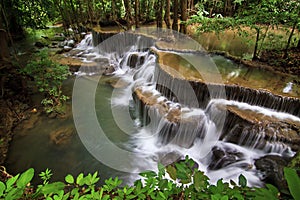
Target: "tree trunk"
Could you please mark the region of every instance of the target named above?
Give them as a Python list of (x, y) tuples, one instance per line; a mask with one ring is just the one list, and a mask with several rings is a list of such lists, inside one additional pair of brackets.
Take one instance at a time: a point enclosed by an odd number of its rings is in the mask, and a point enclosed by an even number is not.
[(0, 44), (0, 61), (3, 60), (8, 60), (9, 58), (9, 51), (8, 44), (7, 39), (8, 41), (7, 32), (3, 29), (2, 28), (0, 23), (0, 39), (1, 37)]
[(136, 28), (139, 28), (139, 6), (140, 8), (139, 4), (139, 0), (135, 0), (135, 24)]
[(283, 58), (287, 58), (288, 56), (288, 50), (290, 46), (291, 40), (293, 35), (298, 22), (296, 19), (293, 24), (292, 30), (289, 36), (286, 47), (285, 49)]
[(259, 55), (263, 47), (265, 39), (268, 33), (270, 26), (271, 25), (267, 25), (265, 33), (263, 34), (261, 40), (259, 49), (257, 51), (258, 56)]
[(194, 0), (188, 0), (188, 16), (192, 16), (190, 15), (193, 14), (194, 10)]
[(181, 33), (186, 34), (187, 32), (186, 26), (187, 16), (187, 0), (181, 0), (181, 16), (180, 31)]
[(162, 28), (163, 22), (163, 0), (157, 0), (156, 3), (156, 7), (155, 5), (156, 11), (156, 18), (157, 26), (158, 28)]
[[(0, 39), (0, 61), (3, 60), (8, 60), (10, 56), (9, 54), (8, 41), (8, 36), (7, 32), (4, 27), (3, 24), (4, 21), (2, 17), (4, 17), (4, 11), (2, 7), (2, 5), (0, 5)], [(3, 16), (2, 14), (3, 12)]]
[(174, 0), (173, 9), (173, 21), (172, 28), (174, 31), (178, 31), (178, 9), (179, 5), (178, 0)]
[(169, 30), (171, 28), (171, 24), (170, 13), (170, 0), (166, 0), (165, 11), (164, 20), (166, 24), (166, 26)]
[(113, 21), (116, 20), (116, 4), (115, 0), (112, 0), (111, 3), (112, 18)]
[(127, 29), (130, 30), (132, 25), (132, 20), (131, 9), (131, 5), (130, 0), (122, 0), (124, 1), (124, 5), (126, 14), (125, 13), (127, 24)]
[(257, 32), (256, 37), (255, 45), (254, 49), (253, 56), (252, 60), (257, 60), (258, 58), (257, 52), (258, 50), (258, 45), (260, 34), (260, 29), (258, 28), (256, 28), (256, 34)]

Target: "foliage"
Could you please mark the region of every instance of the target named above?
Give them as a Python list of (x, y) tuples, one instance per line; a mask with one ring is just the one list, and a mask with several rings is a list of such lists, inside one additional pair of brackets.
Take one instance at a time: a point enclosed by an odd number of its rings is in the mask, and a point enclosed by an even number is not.
[[(299, 11), (300, 3), (296, 1), (271, 0), (262, 0), (258, 2), (252, 1), (233, 1), (237, 8), (235, 14), (228, 17), (223, 17), (224, 12), (216, 12), (218, 11), (222, 11), (222, 9), (215, 9), (217, 5), (223, 7), (227, 7), (224, 5), (215, 4), (213, 8), (214, 12), (212, 10), (211, 6), (208, 6), (208, 1), (203, 0), (198, 3), (198, 12), (190, 17), (189, 24), (197, 24), (197, 32), (214, 32), (218, 34), (224, 30), (233, 29), (243, 38), (248, 41), (250, 46), (254, 40), (253, 60), (259, 57), (261, 51), (267, 49), (282, 49), (286, 46), (288, 48), (295, 29), (297, 26), (299, 29), (300, 16)], [(281, 34), (270, 33), (270, 30), (279, 30), (285, 28), (287, 32), (285, 39)], [(296, 43), (298, 39), (294, 38), (293, 42)], [(289, 31), (291, 26), (293, 26), (293, 30)], [(251, 40), (249, 40), (249, 36), (251, 36)], [(286, 37), (288, 33), (290, 36)]]
[(68, 75), (70, 74), (68, 70), (68, 66), (60, 65), (49, 59), (47, 49), (45, 49), (34, 56), (38, 59), (30, 61), (25, 68), (21, 69), (22, 73), (31, 77), (33, 77), (35, 85), (36, 85), (39, 91), (45, 95), (45, 98), (41, 102), (45, 109), (46, 113), (56, 112), (59, 113), (63, 112), (63, 105), (69, 97), (62, 94), (62, 87), (63, 81), (67, 79)]
[(58, 13), (57, 12), (54, 8), (54, 4), (52, 0), (31, 1), (23, 0), (16, 0), (12, 1), (5, 1), (1, 4), (4, 9), (9, 11), (7, 14), (9, 19), (11, 17), (16, 17), (17, 23), (21, 26), (25, 27), (38, 28), (45, 28), (47, 23), (52, 20), (53, 20), (57, 17)]
[[(35, 187), (29, 184), (34, 175), (34, 169), (31, 168), (21, 174), (18, 174), (4, 182), (0, 182), (0, 198), (7, 199), (45, 199), (49, 200), (84, 199), (142, 199), (210, 199), (217, 200), (236, 199), (240, 200), (245, 199), (278, 199), (281, 194), (273, 185), (267, 184), (265, 188), (251, 188), (247, 187), (247, 179), (242, 175), (240, 175), (238, 184), (232, 181), (225, 183), (222, 179), (218, 180), (216, 184), (210, 184), (207, 176), (202, 172), (198, 170), (194, 161), (186, 157), (185, 160), (166, 167), (160, 164), (158, 166), (158, 172), (151, 171), (147, 171), (140, 174), (144, 180), (136, 180), (133, 186), (128, 186), (120, 187), (122, 181), (117, 178), (110, 178), (105, 180), (105, 184), (99, 187), (97, 186), (100, 179), (97, 172), (85, 175), (81, 172), (76, 178), (69, 174), (65, 177), (65, 183), (61, 182), (48, 183), (52, 173), (47, 169), (39, 175), (44, 182)], [(295, 171), (289, 168), (285, 168), (284, 172), (288, 183), (291, 195), (296, 199), (299, 195), (300, 178)], [(166, 172), (171, 179), (166, 178)]]

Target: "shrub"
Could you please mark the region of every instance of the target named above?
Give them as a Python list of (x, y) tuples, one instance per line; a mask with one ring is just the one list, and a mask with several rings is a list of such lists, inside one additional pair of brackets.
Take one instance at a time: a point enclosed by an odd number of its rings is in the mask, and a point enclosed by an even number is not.
[(44, 94), (45, 98), (41, 102), (45, 109), (46, 113), (56, 112), (60, 114), (64, 112), (63, 106), (65, 101), (70, 98), (62, 93), (62, 89), (63, 81), (67, 79), (70, 74), (68, 66), (58, 64), (53, 61), (49, 58), (47, 49), (45, 49), (35, 55), (36, 59), (29, 62), (21, 71), (24, 74), (33, 77), (34, 82), (39, 91)]
[[(283, 197), (276, 187), (267, 183), (266, 188), (253, 188), (247, 187), (247, 179), (242, 175), (240, 175), (238, 184), (234, 182), (224, 183), (221, 178), (215, 185), (209, 183), (208, 178), (204, 173), (195, 168), (193, 160), (186, 158), (184, 161), (165, 167), (159, 163), (158, 168), (158, 172), (151, 171), (147, 171), (140, 174), (145, 180), (136, 180), (133, 186), (128, 186), (120, 187), (122, 181), (117, 178), (110, 178), (106, 180), (104, 185), (98, 187), (98, 183), (100, 179), (97, 172), (93, 174), (90, 173), (86, 176), (82, 173), (75, 177), (69, 174), (65, 178), (65, 183), (61, 182), (57, 182), (49, 183), (52, 173), (49, 169), (39, 174), (44, 182), (36, 187), (29, 185), (34, 175), (34, 169), (31, 168), (23, 173), (10, 178), (5, 182), (0, 182), (0, 198), (7, 199), (45, 199), (49, 200), (86, 199), (117, 199), (115, 200), (124, 199), (208, 199), (219, 200), (236, 199), (240, 200), (245, 199), (277, 199)], [(290, 196), (283, 196), (290, 200), (291, 196), (295, 199), (299, 198), (300, 179), (295, 170), (286, 167), (284, 171), (289, 186)], [(171, 180), (165, 177), (167, 172)]]

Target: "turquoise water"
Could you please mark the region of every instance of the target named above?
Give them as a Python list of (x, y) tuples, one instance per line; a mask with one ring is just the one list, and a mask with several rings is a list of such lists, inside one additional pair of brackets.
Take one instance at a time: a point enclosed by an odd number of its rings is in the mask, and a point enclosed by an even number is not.
[[(13, 174), (19, 173), (31, 167), (35, 169), (37, 174), (43, 171), (47, 168), (51, 169), (53, 173), (53, 180), (61, 180), (69, 173), (76, 175), (82, 172), (86, 173), (98, 171), (103, 182), (106, 178), (118, 176), (123, 177), (127, 174), (119, 172), (104, 165), (96, 159), (86, 150), (76, 132), (73, 120), (71, 116), (66, 119), (51, 119), (46, 116), (41, 115), (33, 128), (28, 130), (16, 132), (13, 140), (10, 146), (8, 158), (6, 164), (8, 171)], [(127, 141), (128, 139), (114, 123), (110, 109), (110, 99), (112, 87), (104, 82), (100, 81), (96, 96), (96, 108), (99, 122), (106, 133), (111, 133), (107, 136), (117, 144), (119, 144)], [(72, 135), (66, 144), (55, 144), (50, 141), (50, 133), (63, 127), (73, 128), (74, 130)], [(72, 78), (65, 84), (69, 87), (67, 92), (69, 92), (73, 82)], [(38, 177), (36, 177), (35, 181), (39, 181)]]

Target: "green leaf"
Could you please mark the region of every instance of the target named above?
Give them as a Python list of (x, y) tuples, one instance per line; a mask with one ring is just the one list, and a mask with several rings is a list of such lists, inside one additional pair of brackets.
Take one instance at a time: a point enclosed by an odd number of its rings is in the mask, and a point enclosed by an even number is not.
[(164, 175), (165, 175), (165, 169), (164, 165), (163, 165), (160, 163), (158, 163), (158, 173), (159, 177), (160, 177)]
[(6, 188), (5, 184), (4, 183), (0, 181), (0, 197), (3, 195)]
[(34, 170), (35, 169), (31, 168), (21, 174), (20, 178), (18, 179), (16, 185), (17, 183), (17, 187), (22, 188), (26, 187), (26, 186), (32, 179), (34, 175)]
[(166, 199), (166, 196), (160, 191), (159, 190), (159, 195), (164, 199)]
[(140, 176), (147, 178), (152, 178), (157, 176), (156, 172), (152, 171), (147, 171), (139, 173)]
[(23, 190), (19, 188), (12, 188), (5, 197), (5, 200), (12, 200), (19, 199), (21, 198), (23, 194)]
[(69, 174), (65, 177), (65, 181), (70, 184), (73, 184), (74, 182), (74, 177), (70, 174)]
[(239, 177), (239, 182), (238, 182), (241, 187), (246, 187), (247, 185), (247, 179), (241, 174)]
[(203, 189), (201, 188), (205, 188), (206, 186), (204, 182), (203, 177), (204, 176), (203, 172), (198, 171), (196, 172), (195, 173), (193, 177), (194, 185), (195, 190), (198, 192), (199, 192)]
[(289, 190), (294, 199), (299, 200), (300, 198), (300, 179), (296, 171), (296, 170), (289, 168), (284, 168), (284, 175), (286, 179), (288, 184)]
[(61, 182), (55, 182), (53, 183), (52, 183), (45, 185), (41, 188), (41, 192), (45, 195), (52, 194), (58, 194), (56, 193), (60, 192), (60, 190), (63, 190), (65, 186), (65, 184)]
[(169, 164), (166, 168), (166, 170), (170, 177), (174, 180), (178, 179), (177, 178), (177, 173), (176, 168), (170, 165)]
[(81, 173), (77, 176), (76, 180), (76, 184), (80, 185), (78, 186), (83, 186), (84, 184), (84, 177), (83, 173)]
[(79, 193), (79, 188), (73, 188), (71, 192), (71, 195), (74, 196)]
[(14, 187), (12, 187), (15, 182), (16, 182), (19, 177), (20, 174), (17, 174), (17, 175), (8, 179), (6, 183), (6, 192), (8, 192)]
[(225, 195), (221, 197), (221, 200), (228, 200), (229, 199), (227, 195)]
[(215, 194), (211, 195), (211, 200), (220, 200), (221, 198), (221, 194)]
[(270, 184), (266, 184), (266, 186), (270, 192), (273, 192), (271, 193), (275, 195), (273, 196), (277, 196), (279, 192), (278, 189), (274, 186)]

